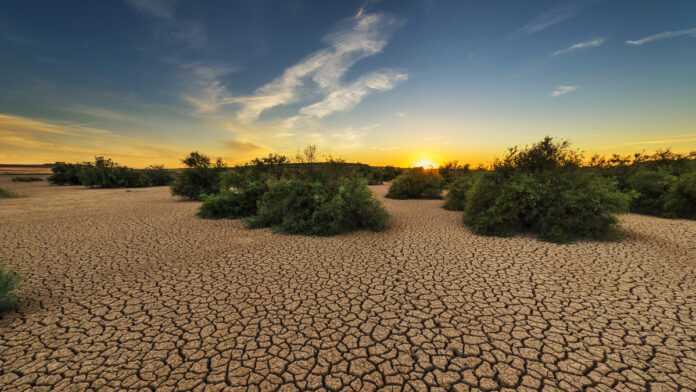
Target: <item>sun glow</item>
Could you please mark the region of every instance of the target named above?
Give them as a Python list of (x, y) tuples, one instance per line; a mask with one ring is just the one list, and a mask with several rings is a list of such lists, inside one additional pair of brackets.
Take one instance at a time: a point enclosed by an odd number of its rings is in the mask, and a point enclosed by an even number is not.
[(438, 167), (439, 165), (435, 162), (429, 159), (420, 159), (416, 161), (410, 166), (415, 167), (420, 167), (426, 169), (434, 169)]

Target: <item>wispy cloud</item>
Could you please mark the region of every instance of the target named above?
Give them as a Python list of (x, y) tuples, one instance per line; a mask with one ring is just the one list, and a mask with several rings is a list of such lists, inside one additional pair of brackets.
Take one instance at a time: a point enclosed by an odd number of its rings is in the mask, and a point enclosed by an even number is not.
[(300, 117), (311, 117), (322, 118), (334, 112), (352, 109), (370, 93), (389, 90), (395, 86), (398, 81), (407, 80), (407, 73), (386, 69), (373, 72), (363, 76), (352, 82), (346, 83), (344, 77), (350, 68), (362, 59), (382, 52), (385, 47), (392, 32), (398, 27), (399, 23), (395, 18), (379, 13), (367, 13), (363, 11), (346, 21), (343, 27), (328, 35), (323, 40), (328, 46), (309, 55), (298, 63), (287, 68), (279, 77), (260, 87), (250, 96), (235, 96), (230, 94), (218, 78), (213, 78), (194, 96), (188, 95), (183, 98), (203, 112), (212, 112), (224, 105), (236, 105), (240, 107), (237, 116), (242, 123), (255, 122), (266, 110), (308, 99), (322, 97), (318, 102), (301, 107), (299, 117), (285, 121), (291, 125)]
[(577, 91), (578, 87), (579, 86), (571, 85), (559, 85), (552, 91), (550, 95), (553, 97), (557, 97), (571, 93)]
[(175, 14), (176, 0), (126, 0), (126, 3), (140, 12), (146, 15), (158, 18), (167, 19), (174, 19)]
[(8, 132), (25, 133), (38, 133), (60, 135), (78, 136), (91, 135), (112, 135), (111, 131), (106, 129), (93, 127), (77, 123), (63, 122), (51, 122), (13, 115), (4, 114), (0, 114), (0, 129)]
[(184, 44), (192, 48), (202, 48), (208, 43), (208, 36), (204, 25), (197, 21), (180, 19), (176, 17), (176, 12), (177, 0), (125, 0), (126, 3), (140, 13), (144, 15), (158, 20), (160, 26), (163, 31), (159, 31), (158, 36), (175, 40)]
[(634, 40), (628, 40), (624, 42), (629, 45), (639, 46), (657, 41), (675, 38), (684, 36), (688, 36), (696, 38), (696, 28), (687, 29), (674, 31), (667, 31), (648, 36), (640, 39)]
[(350, 84), (336, 89), (322, 100), (313, 104), (303, 107), (300, 111), (301, 115), (310, 117), (323, 118), (335, 112), (350, 110), (363, 100), (363, 98), (372, 92), (377, 91), (387, 91), (392, 89), (397, 83), (408, 79), (408, 74), (401, 72), (390, 70), (377, 71), (364, 76)]
[(602, 46), (605, 42), (605, 38), (595, 38), (595, 39), (588, 41), (577, 43), (570, 46), (564, 49), (559, 50), (553, 53), (553, 56), (557, 56), (563, 54), (569, 53), (578, 50), (598, 47)]
[(579, 13), (581, 8), (577, 5), (572, 4), (570, 5), (566, 5), (558, 6), (539, 15), (532, 20), (520, 29), (521, 32), (531, 35), (537, 33), (574, 17)]
[(243, 153), (251, 152), (261, 150), (264, 148), (254, 143), (244, 141), (234, 140), (229, 140), (224, 143), (226, 148), (234, 152)]
[(657, 145), (678, 144), (687, 143), (696, 141), (696, 134), (689, 134), (685, 135), (679, 135), (672, 137), (650, 140), (646, 140), (634, 142), (629, 142), (623, 144), (625, 145)]
[(189, 93), (183, 95), (183, 99), (191, 105), (197, 112), (202, 114), (215, 112), (222, 106), (229, 95), (228, 90), (220, 80), (220, 78), (232, 72), (237, 71), (237, 68), (230, 66), (215, 66), (196, 63), (186, 63), (178, 65), (188, 76), (193, 85), (191, 89), (196, 91)]

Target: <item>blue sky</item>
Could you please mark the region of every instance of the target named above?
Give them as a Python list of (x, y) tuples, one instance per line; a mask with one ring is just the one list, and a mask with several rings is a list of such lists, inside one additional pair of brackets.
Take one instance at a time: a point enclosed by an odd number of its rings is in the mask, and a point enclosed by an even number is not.
[(629, 152), (670, 147), (678, 151), (696, 150), (696, 1), (439, 1), (435, 0), (363, 1), (199, 1), (169, 0), (59, 1), (4, 1), (0, 16), (0, 163), (17, 163), (86, 160), (99, 153), (136, 167), (160, 162), (173, 167), (187, 151), (198, 150), (238, 163), (272, 151), (292, 155), (306, 144), (317, 144), (322, 152), (353, 161), (406, 165), (417, 160), (487, 162), (511, 145), (532, 143), (545, 135), (568, 139), (587, 153)]

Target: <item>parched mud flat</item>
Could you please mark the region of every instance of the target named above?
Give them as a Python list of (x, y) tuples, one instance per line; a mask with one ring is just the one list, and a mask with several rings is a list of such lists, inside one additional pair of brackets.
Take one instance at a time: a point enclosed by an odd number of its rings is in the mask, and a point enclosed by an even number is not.
[[(28, 197), (0, 201), (0, 258), (23, 276), (20, 312), (7, 314), (0, 321), (0, 390), (457, 390), (696, 390), (696, 222), (629, 215), (621, 219), (628, 236), (621, 242), (585, 242), (560, 246), (522, 237), (504, 239), (474, 236), (460, 224), (460, 214), (441, 210), (439, 201), (384, 201), (393, 218), (393, 226), (383, 234), (365, 232), (329, 238), (311, 238), (245, 230), (239, 221), (206, 221), (195, 218), (197, 203), (175, 201), (166, 188), (123, 190), (88, 190), (74, 187), (50, 188), (45, 183), (15, 184), (0, 176), (0, 184)], [(382, 196), (387, 189), (380, 185), (372, 189)]]

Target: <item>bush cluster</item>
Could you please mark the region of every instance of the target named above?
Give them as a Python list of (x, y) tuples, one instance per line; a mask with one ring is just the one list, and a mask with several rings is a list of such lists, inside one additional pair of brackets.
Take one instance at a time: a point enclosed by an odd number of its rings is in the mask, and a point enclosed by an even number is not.
[(16, 306), (17, 299), (14, 292), (18, 286), (19, 280), (18, 276), (16, 273), (6, 270), (2, 264), (0, 264), (0, 312), (2, 312), (11, 309)]
[(463, 211), (466, 205), (467, 195), (470, 190), (478, 178), (479, 174), (469, 173), (467, 174), (458, 176), (450, 181), (452, 182), (447, 186), (447, 193), (445, 199), (444, 208), (448, 210)]
[(80, 172), (85, 164), (73, 163), (57, 162), (51, 167), (52, 173), (48, 178), (48, 180), (51, 184), (58, 185), (81, 185)]
[(407, 171), (395, 178), (391, 184), (386, 197), (396, 199), (440, 199), (444, 185), (443, 179), (436, 171), (417, 168)]
[(360, 229), (379, 231), (386, 227), (388, 216), (381, 204), (375, 199), (367, 185), (366, 175), (370, 169), (367, 165), (347, 164), (338, 160), (330, 159), (326, 162), (315, 162), (313, 156), (317, 150), (311, 150), (301, 162), (291, 164), (287, 158), (275, 155), (255, 159), (246, 165), (234, 168), (220, 175), (220, 193), (204, 196), (199, 213), (200, 217), (213, 219), (226, 218), (247, 218), (245, 222), (249, 228), (269, 227), (276, 231), (291, 234), (320, 235), (333, 235)]
[(210, 195), (206, 195), (202, 198), (203, 202), (198, 214), (201, 218), (212, 219), (230, 218), (234, 219), (248, 217), (256, 214), (258, 201), (269, 188), (264, 181), (253, 181), (243, 186), (231, 187), (227, 187), (218, 194)]
[(588, 165), (589, 169), (609, 178), (615, 179), (621, 190), (633, 196), (630, 208), (632, 212), (647, 214), (671, 218), (680, 218), (695, 219), (692, 209), (695, 199), (689, 191), (693, 183), (696, 170), (696, 151), (686, 155), (674, 153), (669, 150), (664, 150), (649, 154), (640, 153), (625, 157), (614, 155), (608, 159), (596, 156), (591, 159)]
[(457, 161), (451, 161), (444, 164), (438, 168), (438, 172), (442, 177), (446, 187), (447, 187), (456, 180), (460, 177), (466, 176), (469, 172), (470, 168), (470, 164), (461, 164)]
[(79, 185), (96, 188), (148, 187), (168, 185), (172, 180), (171, 173), (162, 166), (151, 166), (143, 170), (139, 170), (120, 165), (108, 158), (97, 156), (94, 162), (70, 163), (56, 162), (52, 167), (52, 174), (47, 180), (53, 185)]
[(270, 227), (277, 231), (290, 234), (321, 235), (333, 235), (360, 229), (379, 231), (386, 229), (388, 214), (372, 194), (363, 178), (355, 177), (344, 177), (334, 183), (311, 181), (296, 178), (270, 181), (267, 192), (259, 199), (257, 213), (246, 221), (251, 228)]
[(668, 216), (689, 219), (696, 219), (696, 171), (681, 176), (675, 181), (665, 199), (665, 210)]
[(212, 195), (217, 194), (220, 190), (220, 182), (222, 173), (225, 171), (225, 165), (220, 158), (214, 164), (209, 157), (198, 152), (192, 152), (188, 157), (182, 160), (187, 167), (179, 172), (171, 185), (171, 191), (173, 195), (182, 197), (191, 200), (201, 200), (204, 195)]
[(12, 178), (13, 183), (14, 182), (40, 182), (44, 180), (44, 179), (40, 177), (30, 176), (17, 176)]
[(503, 160), (494, 162), (492, 171), (481, 176), (466, 194), (464, 223), (476, 233), (487, 235), (509, 235), (526, 232), (537, 233), (541, 239), (557, 242), (566, 242), (581, 238), (605, 238), (617, 224), (614, 214), (628, 210), (631, 197), (618, 189), (614, 181), (581, 169), (582, 156), (571, 150), (566, 142), (556, 143), (548, 137), (538, 143), (525, 149), (512, 148)]

